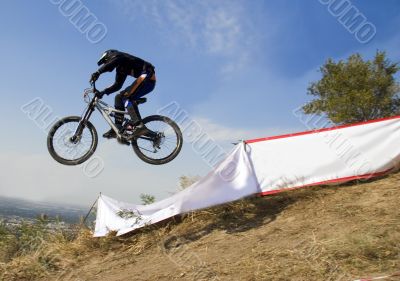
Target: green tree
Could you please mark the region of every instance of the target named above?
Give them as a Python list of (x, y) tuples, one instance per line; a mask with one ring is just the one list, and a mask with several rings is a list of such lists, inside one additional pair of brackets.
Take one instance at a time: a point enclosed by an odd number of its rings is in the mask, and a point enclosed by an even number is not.
[(142, 202), (144, 205), (148, 205), (154, 203), (155, 201), (155, 196), (147, 194), (142, 194), (144, 193), (140, 194), (140, 198)]
[(396, 81), (394, 75), (400, 70), (398, 63), (394, 63), (386, 58), (386, 53), (378, 51), (373, 60), (364, 61), (359, 53), (350, 56), (346, 62), (341, 60), (337, 63), (330, 59), (320, 68), (323, 77), (318, 81), (312, 83), (308, 89), (308, 94), (316, 98), (303, 107), (304, 113), (309, 114), (326, 115), (334, 124), (344, 124), (370, 120), (378, 118), (386, 117), (398, 114), (400, 110), (399, 85)]
[(190, 186), (196, 182), (200, 180), (201, 177), (199, 176), (182, 176), (179, 178), (179, 182), (180, 188), (178, 189), (182, 190)]

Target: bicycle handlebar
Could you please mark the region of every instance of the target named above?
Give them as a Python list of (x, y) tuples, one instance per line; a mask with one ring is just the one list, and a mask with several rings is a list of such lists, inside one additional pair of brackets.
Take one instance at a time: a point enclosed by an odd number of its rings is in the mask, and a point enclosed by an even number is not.
[(95, 82), (96, 81), (90, 81), (91, 87), (92, 85), (93, 92), (95, 95), (99, 92), (96, 87)]
[(90, 81), (90, 83), (93, 88), (94, 92), (98, 91), (97, 90), (95, 85), (95, 81)]

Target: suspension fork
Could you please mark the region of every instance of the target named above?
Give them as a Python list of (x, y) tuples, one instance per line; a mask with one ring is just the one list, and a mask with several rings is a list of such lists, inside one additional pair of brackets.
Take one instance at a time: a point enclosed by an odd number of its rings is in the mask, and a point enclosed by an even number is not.
[(95, 109), (95, 103), (96, 98), (93, 98), (93, 99), (90, 103), (85, 113), (81, 119), (76, 130), (74, 134), (71, 138), (71, 141), (75, 143), (78, 142), (88, 121)]

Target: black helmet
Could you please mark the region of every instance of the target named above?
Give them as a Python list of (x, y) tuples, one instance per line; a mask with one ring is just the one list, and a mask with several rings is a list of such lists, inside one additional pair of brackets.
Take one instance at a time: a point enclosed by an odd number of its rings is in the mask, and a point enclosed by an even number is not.
[(119, 51), (112, 49), (105, 51), (101, 56), (97, 63), (99, 67), (100, 66), (107, 62), (116, 55)]

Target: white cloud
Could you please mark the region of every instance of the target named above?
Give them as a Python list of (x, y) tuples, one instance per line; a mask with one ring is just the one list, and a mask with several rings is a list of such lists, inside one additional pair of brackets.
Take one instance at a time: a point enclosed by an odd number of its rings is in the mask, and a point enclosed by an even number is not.
[(226, 126), (216, 123), (211, 120), (206, 118), (199, 117), (193, 119), (203, 128), (204, 132), (217, 142), (233, 142), (239, 140), (247, 140), (251, 139), (277, 135), (299, 131), (299, 128), (249, 128), (238, 128)]
[(229, 1), (225, 0), (217, 1), (206, 0), (202, 1), (190, 1), (168, 0), (164, 1), (150, 0), (145, 1), (139, 0), (125, 0), (116, 3), (132, 21), (138, 21), (145, 20), (156, 26), (158, 31), (173, 45), (184, 46), (193, 48), (197, 52), (203, 53), (220, 57), (226, 59), (226, 64), (222, 66), (221, 73), (226, 74), (237, 70), (247, 63), (251, 57), (251, 47), (255, 48), (256, 44), (252, 44), (255, 31), (248, 16), (243, 4), (238, 1)]
[(207, 49), (210, 53), (227, 54), (231, 55), (235, 53), (241, 46), (239, 40), (245, 36), (243, 31), (243, 27), (239, 20), (241, 16), (237, 13), (231, 12), (231, 13), (225, 9), (217, 9), (208, 12), (205, 16), (204, 23), (204, 27), (203, 34)]

